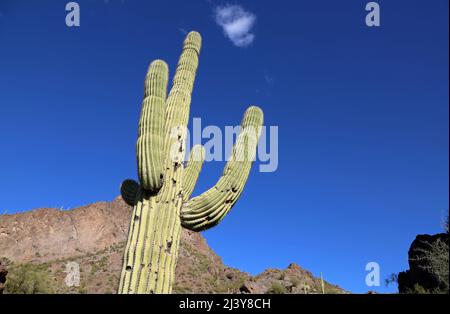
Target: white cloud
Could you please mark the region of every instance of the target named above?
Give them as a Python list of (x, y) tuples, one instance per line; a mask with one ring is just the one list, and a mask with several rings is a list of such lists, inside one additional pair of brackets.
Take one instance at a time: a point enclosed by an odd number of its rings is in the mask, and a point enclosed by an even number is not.
[(252, 13), (244, 10), (241, 6), (237, 5), (227, 5), (223, 6), (215, 7), (215, 20), (218, 25), (222, 27), (225, 35), (227, 37), (231, 40), (233, 44), (239, 47), (245, 47), (249, 45), (253, 42), (255, 35), (251, 31), (256, 21), (256, 16)]

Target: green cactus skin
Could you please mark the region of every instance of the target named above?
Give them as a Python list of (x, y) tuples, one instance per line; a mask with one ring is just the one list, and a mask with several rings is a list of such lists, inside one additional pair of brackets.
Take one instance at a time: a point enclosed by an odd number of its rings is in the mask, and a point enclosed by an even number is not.
[(139, 123), (139, 132), (136, 149), (137, 153), (138, 173), (141, 184), (145, 190), (157, 192), (162, 186), (163, 182), (164, 166), (163, 162), (165, 157), (163, 154), (164, 136), (164, 131), (163, 127), (165, 115), (165, 104), (168, 76), (168, 66), (164, 61), (158, 60), (154, 60), (149, 67), (145, 82), (145, 88), (144, 99), (142, 105), (141, 117)]
[(191, 196), (202, 168), (205, 157), (205, 151), (202, 145), (195, 145), (192, 150), (190, 154), (189, 159), (185, 167), (185, 171), (182, 184), (183, 184), (184, 196), (185, 201), (189, 200), (190, 196)]
[(210, 228), (218, 224), (225, 216), (233, 206), (242, 193), (250, 171), (252, 163), (255, 157), (257, 142), (261, 131), (260, 128), (263, 122), (263, 113), (258, 107), (252, 106), (245, 113), (241, 126), (241, 131), (238, 137), (231, 156), (228, 161), (224, 171), (221, 177), (215, 186), (199, 196), (192, 199), (185, 204), (182, 209), (181, 216), (182, 226), (191, 230), (200, 231)]
[(201, 170), (205, 156), (204, 148), (200, 145), (193, 146), (188, 162), (184, 165), (186, 130), (189, 117), (189, 109), (201, 45), (201, 35), (196, 32), (190, 32), (185, 39), (170, 92), (166, 99), (168, 68), (163, 61), (158, 60), (151, 63), (146, 77), (144, 99), (142, 107), (137, 145), (138, 174), (140, 183), (128, 179), (123, 182), (121, 188), (122, 198), (133, 208), (118, 292), (122, 294), (145, 293), (171, 293), (172, 289), (182, 227), (197, 231), (208, 229), (224, 218), (241, 194), (248, 176), (255, 155), (257, 143), (263, 121), (263, 112), (257, 107), (251, 106), (246, 112), (241, 124), (242, 128), (222, 176), (214, 187), (197, 197), (189, 200)]

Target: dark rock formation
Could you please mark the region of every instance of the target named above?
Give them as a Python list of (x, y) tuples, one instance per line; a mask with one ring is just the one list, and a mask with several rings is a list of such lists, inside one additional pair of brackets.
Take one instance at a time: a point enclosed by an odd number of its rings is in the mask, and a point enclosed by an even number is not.
[(409, 293), (415, 290), (417, 284), (418, 285), (426, 290), (431, 291), (438, 289), (442, 289), (439, 279), (430, 271), (429, 267), (430, 267), (428, 259), (425, 256), (432, 246), (436, 244), (437, 241), (442, 241), (448, 244), (448, 233), (439, 233), (441, 234), (430, 235), (426, 234), (422, 235), (418, 235), (412, 243), (408, 252), (409, 271), (407, 270), (398, 274), (398, 288), (400, 293)]

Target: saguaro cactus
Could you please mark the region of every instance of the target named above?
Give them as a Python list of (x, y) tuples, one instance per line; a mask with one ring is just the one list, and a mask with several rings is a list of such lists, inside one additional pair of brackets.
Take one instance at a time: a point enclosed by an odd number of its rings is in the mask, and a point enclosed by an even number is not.
[(258, 107), (252, 106), (245, 112), (241, 125), (241, 130), (223, 173), (216, 185), (197, 197), (190, 199), (204, 160), (204, 148), (199, 145), (194, 146), (190, 154), (188, 162), (184, 165), (186, 132), (191, 97), (201, 45), (201, 35), (196, 32), (190, 32), (185, 39), (171, 89), (167, 97), (168, 68), (165, 62), (160, 60), (153, 61), (150, 65), (146, 76), (144, 97), (139, 125), (139, 133), (137, 143), (137, 156), (139, 183), (129, 179), (122, 182), (121, 191), (123, 199), (129, 204), (134, 206), (129, 231), (120, 281), (119, 293), (170, 293), (172, 289), (179, 245), (181, 228), (199, 231), (210, 228), (220, 222), (236, 202), (242, 192), (255, 156), (257, 142), (263, 121), (263, 113)]

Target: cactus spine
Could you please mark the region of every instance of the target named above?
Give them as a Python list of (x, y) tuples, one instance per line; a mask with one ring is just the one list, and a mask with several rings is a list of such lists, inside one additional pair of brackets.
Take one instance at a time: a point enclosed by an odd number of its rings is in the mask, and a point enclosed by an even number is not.
[(168, 67), (164, 61), (158, 60), (151, 63), (146, 76), (144, 96), (139, 124), (139, 131), (136, 149), (137, 153), (138, 173), (140, 183), (128, 179), (123, 182), (121, 188), (122, 197), (133, 209), (119, 286), (119, 293), (171, 293), (173, 284), (181, 231), (182, 227), (197, 231), (208, 229), (222, 220), (236, 202), (242, 192), (255, 156), (257, 143), (263, 121), (263, 112), (255, 106), (248, 108), (241, 123), (241, 130), (223, 174), (214, 187), (197, 197), (189, 200), (201, 170), (205, 155), (204, 148), (199, 145), (194, 146), (190, 154), (188, 162), (184, 166), (186, 132), (192, 91), (196, 73), (201, 45), (200, 33), (190, 31), (185, 40), (170, 92), (167, 98)]

